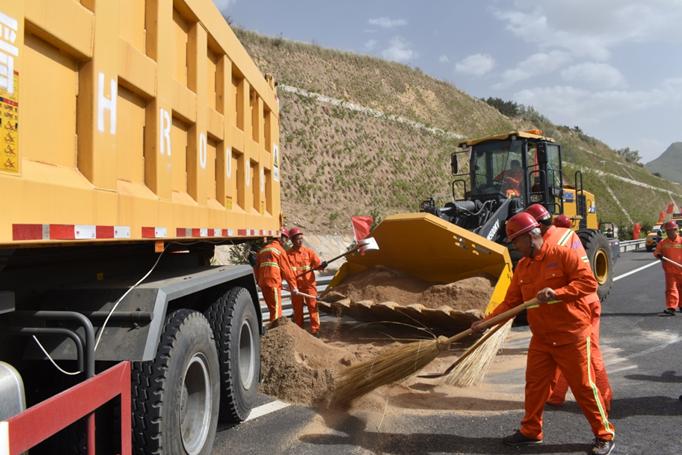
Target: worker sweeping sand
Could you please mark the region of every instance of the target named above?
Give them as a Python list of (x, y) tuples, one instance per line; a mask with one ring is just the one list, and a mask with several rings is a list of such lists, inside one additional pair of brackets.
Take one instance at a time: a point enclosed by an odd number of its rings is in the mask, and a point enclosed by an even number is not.
[(478, 310), (482, 312), (487, 304), (493, 291), (493, 285), (489, 279), (484, 277), (473, 277), (446, 284), (433, 284), (408, 275), (397, 270), (382, 266), (376, 266), (364, 272), (356, 274), (349, 277), (341, 284), (333, 288), (334, 295), (347, 297), (354, 301), (371, 300), (378, 303), (388, 301), (401, 305), (420, 304), (428, 308), (437, 308), (444, 306), (463, 311), (472, 310)]

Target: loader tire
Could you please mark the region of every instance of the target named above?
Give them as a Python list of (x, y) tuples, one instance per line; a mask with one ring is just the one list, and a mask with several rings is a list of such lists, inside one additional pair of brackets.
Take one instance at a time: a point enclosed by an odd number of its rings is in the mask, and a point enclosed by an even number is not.
[(593, 230), (579, 230), (578, 235), (587, 254), (591, 268), (599, 286), (597, 292), (601, 302), (605, 302), (611, 290), (613, 283), (612, 271), (614, 262), (611, 253), (609, 241), (604, 235), (597, 231)]
[(247, 418), (256, 401), (260, 372), (260, 334), (258, 317), (250, 294), (245, 288), (235, 287), (223, 294), (206, 310), (205, 314), (213, 330), (220, 366), (220, 421), (239, 424)]
[(199, 455), (209, 455), (212, 451), (218, 421), (219, 403), (219, 372), (218, 357), (211, 328), (205, 317), (200, 312), (180, 308), (167, 316), (156, 357), (153, 361), (133, 363), (132, 375), (133, 431), (134, 453), (168, 455), (180, 454)]

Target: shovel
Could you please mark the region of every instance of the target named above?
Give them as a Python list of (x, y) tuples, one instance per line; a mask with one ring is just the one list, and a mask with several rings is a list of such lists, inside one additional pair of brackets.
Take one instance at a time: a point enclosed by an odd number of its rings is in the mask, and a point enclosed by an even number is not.
[[(335, 261), (359, 250), (362, 252), (372, 250), (379, 250), (379, 247), (375, 239), (371, 237), (365, 239), (360, 241), (355, 247), (350, 250), (325, 262), (330, 263)], [(296, 276), (297, 279), (307, 274), (315, 271), (315, 269), (310, 269)]]

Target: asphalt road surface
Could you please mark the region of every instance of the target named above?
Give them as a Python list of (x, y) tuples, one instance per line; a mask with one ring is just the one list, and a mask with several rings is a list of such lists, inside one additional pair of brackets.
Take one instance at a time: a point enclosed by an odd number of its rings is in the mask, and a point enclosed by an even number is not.
[[(369, 454), (588, 454), (593, 437), (586, 420), (572, 398), (561, 408), (546, 407), (544, 418), (545, 443), (534, 447), (515, 449), (502, 445), (500, 439), (516, 430), (523, 415), (523, 388), (525, 367), (521, 361), (516, 369), (489, 372), (483, 386), (502, 394), (469, 395), (466, 400), (456, 396), (440, 396), (419, 409), (412, 403), (402, 409), (394, 404), (390, 415), (355, 412), (321, 415), (307, 407), (284, 404), (262, 395), (262, 405), (255, 409), (249, 420), (236, 427), (219, 428), (213, 454)], [(651, 454), (682, 455), (682, 402), (678, 398), (682, 393), (682, 314), (672, 317), (657, 317), (664, 306), (664, 280), (661, 266), (654, 261), (651, 252), (625, 252), (616, 265), (614, 275), (617, 280), (602, 311), (601, 345), (614, 394), (610, 419), (616, 428), (616, 447), (613, 454)], [(529, 336), (527, 328), (515, 327), (500, 355), (525, 353)]]

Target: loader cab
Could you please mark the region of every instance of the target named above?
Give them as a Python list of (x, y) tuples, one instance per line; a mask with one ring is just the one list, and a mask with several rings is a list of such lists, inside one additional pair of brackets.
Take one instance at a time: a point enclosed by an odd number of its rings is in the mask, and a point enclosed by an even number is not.
[(527, 206), (533, 203), (541, 203), (553, 214), (562, 213), (562, 175), (560, 146), (551, 139), (535, 134), (524, 132), (520, 132), (504, 137), (496, 137), (467, 144), (470, 148), (470, 173), (471, 189), (466, 199), (484, 200), (518, 198), (521, 206)]

